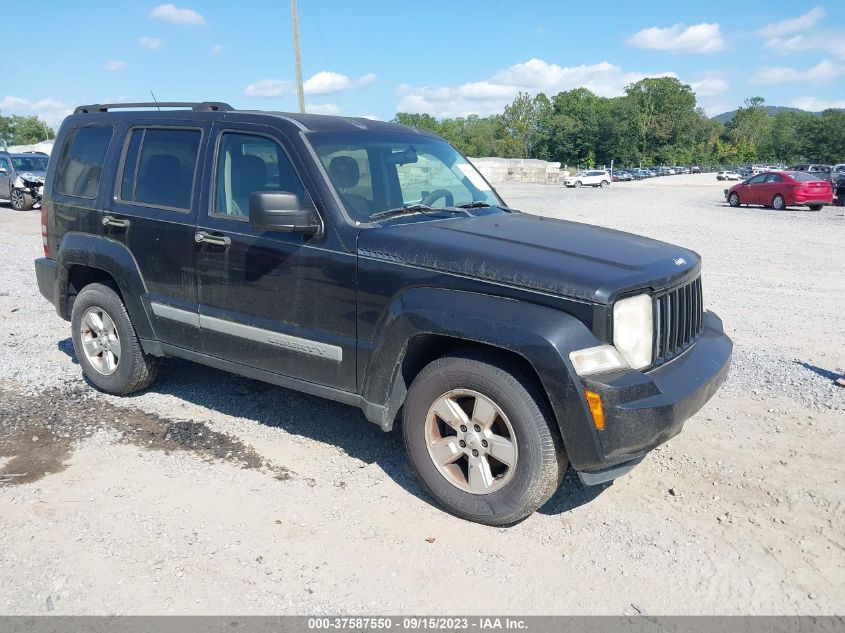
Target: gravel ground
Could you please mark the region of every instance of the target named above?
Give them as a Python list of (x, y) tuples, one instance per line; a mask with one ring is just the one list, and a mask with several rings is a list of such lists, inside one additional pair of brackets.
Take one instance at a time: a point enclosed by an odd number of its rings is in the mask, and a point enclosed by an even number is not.
[[(845, 282), (840, 268), (845, 231), (842, 209), (779, 212), (725, 206), (712, 174), (617, 184), (607, 190), (564, 190), (556, 186), (505, 184), (499, 190), (516, 208), (640, 233), (693, 248), (704, 256), (705, 304), (720, 315), (737, 348), (728, 383), (678, 436), (613, 485), (583, 489), (569, 476), (558, 494), (539, 512), (514, 528), (494, 529), (459, 521), (435, 508), (409, 472), (397, 433), (383, 434), (355, 409), (184, 362), (169, 360), (154, 388), (122, 400), (95, 392), (83, 380), (69, 340), (69, 327), (37, 293), (31, 261), (40, 251), (38, 212), (17, 213), (0, 204), (0, 525), (0, 614), (378, 613), (835, 614), (845, 609), (845, 513), (842, 457), (845, 392), (832, 381), (845, 367)], [(444, 589), (456, 576), (474, 578), (471, 595)]]

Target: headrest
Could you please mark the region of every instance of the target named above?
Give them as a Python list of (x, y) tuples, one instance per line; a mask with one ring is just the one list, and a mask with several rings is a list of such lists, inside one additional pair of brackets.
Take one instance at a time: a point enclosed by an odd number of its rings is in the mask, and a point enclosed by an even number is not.
[(330, 162), (328, 171), (330, 179), (336, 187), (343, 189), (356, 186), (359, 179), (359, 169), (357, 161), (354, 158), (346, 156), (338, 156), (333, 158)]

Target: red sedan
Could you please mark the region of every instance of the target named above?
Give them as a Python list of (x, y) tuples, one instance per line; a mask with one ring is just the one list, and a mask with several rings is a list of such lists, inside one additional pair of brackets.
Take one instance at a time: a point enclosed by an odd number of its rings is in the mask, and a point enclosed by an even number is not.
[(770, 171), (756, 175), (725, 190), (725, 198), (732, 207), (755, 204), (782, 210), (789, 206), (807, 206), (813, 211), (818, 211), (825, 205), (832, 205), (832, 188), (830, 183), (809, 172)]

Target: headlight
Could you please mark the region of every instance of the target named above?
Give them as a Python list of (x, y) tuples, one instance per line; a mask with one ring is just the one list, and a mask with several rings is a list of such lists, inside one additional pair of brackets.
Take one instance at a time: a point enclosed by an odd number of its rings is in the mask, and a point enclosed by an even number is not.
[(628, 366), (617, 350), (612, 345), (603, 345), (579, 350), (571, 352), (569, 356), (578, 375), (585, 376), (627, 368)]
[(613, 313), (613, 342), (615, 347), (631, 368), (638, 369), (648, 366), (652, 363), (653, 344), (653, 300), (647, 293), (619, 300), (614, 304)]

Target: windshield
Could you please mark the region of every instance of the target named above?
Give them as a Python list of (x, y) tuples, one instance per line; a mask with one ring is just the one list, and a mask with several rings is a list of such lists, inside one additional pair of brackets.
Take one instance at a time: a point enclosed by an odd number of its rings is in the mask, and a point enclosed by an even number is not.
[(11, 159), (15, 170), (19, 172), (36, 171), (47, 171), (48, 157), (44, 156), (30, 156), (20, 157), (12, 156)]
[(308, 137), (350, 217), (355, 221), (364, 223), (407, 214), (400, 212), (405, 207), (417, 206), (407, 211), (425, 217), (453, 217), (458, 206), (481, 207), (473, 211), (483, 212), (483, 206), (506, 208), (504, 204), (471, 163), (445, 141), (414, 134), (365, 132), (344, 133), (312, 133)]

